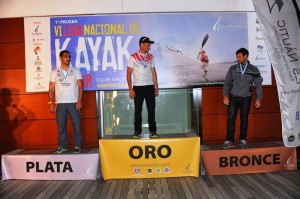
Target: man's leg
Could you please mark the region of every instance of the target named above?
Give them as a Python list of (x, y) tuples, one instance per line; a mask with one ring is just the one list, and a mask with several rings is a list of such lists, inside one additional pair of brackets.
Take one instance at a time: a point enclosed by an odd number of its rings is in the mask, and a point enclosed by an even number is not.
[(57, 104), (56, 113), (56, 118), (58, 129), (58, 141), (59, 147), (64, 148), (62, 149), (67, 149), (68, 145), (67, 127), (67, 104), (63, 103), (59, 104)]
[(75, 147), (77, 147), (81, 148), (82, 144), (81, 124), (80, 118), (81, 120), (80, 110), (77, 110), (76, 105), (76, 103), (68, 103), (67, 105), (68, 109), (68, 113), (69, 113), (73, 128), (73, 142)]
[(237, 114), (239, 107), (239, 98), (235, 97), (230, 97), (230, 100), (228, 108), (228, 112), (227, 129), (227, 136), (226, 140), (229, 141), (234, 142), (234, 141), (235, 123), (237, 115)]
[(135, 94), (134, 102), (135, 108), (135, 118), (134, 122), (135, 134), (141, 134), (142, 130), (142, 109), (143, 103), (145, 96), (145, 87), (143, 86), (135, 86), (133, 87)]
[(248, 120), (248, 116), (250, 109), (251, 101), (251, 97), (245, 97), (247, 98), (243, 98), (243, 99), (240, 106), (240, 136), (240, 140), (246, 140), (247, 136)]
[(156, 106), (155, 97), (155, 89), (154, 85), (152, 86), (147, 86), (146, 93), (146, 98), (145, 96), (146, 102), (147, 107), (148, 115), (149, 131), (155, 133), (156, 133), (156, 129), (155, 112), (155, 104)]

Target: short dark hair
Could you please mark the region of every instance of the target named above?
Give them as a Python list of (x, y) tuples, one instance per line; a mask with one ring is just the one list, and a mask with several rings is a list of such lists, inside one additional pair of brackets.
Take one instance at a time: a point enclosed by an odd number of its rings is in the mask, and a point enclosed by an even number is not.
[(60, 57), (62, 57), (64, 53), (68, 53), (70, 56), (70, 52), (67, 50), (62, 50), (59, 54)]
[(244, 48), (241, 48), (236, 51), (236, 55), (240, 53), (244, 56), (247, 55), (248, 58), (249, 54), (249, 51), (248, 50)]

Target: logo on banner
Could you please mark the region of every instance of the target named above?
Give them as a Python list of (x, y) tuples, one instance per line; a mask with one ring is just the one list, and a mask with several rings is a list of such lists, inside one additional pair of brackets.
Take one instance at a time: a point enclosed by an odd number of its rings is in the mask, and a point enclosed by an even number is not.
[(219, 18), (215, 24), (214, 23), (213, 30), (216, 32), (223, 31), (227, 31), (231, 32), (241, 30), (244, 28), (243, 25), (235, 24), (222, 24), (221, 22), (221, 18), (223, 17), (219, 17)]
[(166, 173), (170, 173), (170, 168), (165, 168), (164, 171)]
[(299, 120), (300, 119), (299, 116), (299, 111), (297, 111), (296, 114), (296, 120)]
[(39, 21), (35, 21), (37, 22), (33, 22), (34, 26), (33, 33), (32, 31), (32, 36), (39, 36), (43, 34), (39, 32), (39, 30), (41, 22)]
[(271, 14), (273, 9), (276, 4), (277, 7), (279, 12), (280, 12), (284, 4), (282, 0), (271, 0), (273, 3), (274, 4), (270, 4), (270, 0), (268, 0), (267, 1), (268, 5), (270, 14)]
[(295, 166), (294, 164), (291, 164), (291, 156), (289, 156), (289, 157), (285, 164), (283, 165), (287, 168), (291, 168)]
[(151, 174), (153, 173), (153, 171), (150, 167), (150, 169), (148, 169), (148, 173)]
[(136, 173), (140, 173), (140, 169), (139, 168), (135, 168), (134, 172)]
[(266, 59), (267, 58), (261, 57), (258, 55), (257, 56), (255, 59), (257, 61), (261, 61)]
[(295, 140), (295, 136), (294, 135), (290, 135), (292, 136), (289, 136), (288, 140), (289, 142), (293, 142)]
[(161, 173), (161, 169), (159, 168), (157, 168), (156, 171), (156, 173)]
[(257, 51), (260, 52), (262, 52), (264, 47), (262, 45), (258, 45), (257, 47)]

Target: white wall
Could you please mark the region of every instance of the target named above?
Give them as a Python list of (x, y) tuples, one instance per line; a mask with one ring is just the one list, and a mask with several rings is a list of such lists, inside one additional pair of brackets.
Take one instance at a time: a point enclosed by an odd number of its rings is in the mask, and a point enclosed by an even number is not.
[(0, 0), (0, 18), (28, 17), (29, 16), (42, 16), (65, 15), (94, 14), (125, 13), (150, 12), (179, 12), (202, 11), (255, 11), (251, 0)]

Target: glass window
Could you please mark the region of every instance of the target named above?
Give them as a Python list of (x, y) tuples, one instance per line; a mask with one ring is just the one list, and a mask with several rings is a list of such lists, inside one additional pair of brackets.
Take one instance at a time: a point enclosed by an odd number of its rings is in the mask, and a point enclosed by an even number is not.
[[(194, 133), (199, 134), (198, 129), (198, 99), (196, 99), (198, 89), (166, 89), (160, 91), (159, 95), (156, 98), (156, 114), (157, 133), (160, 134)], [(129, 97), (128, 91), (100, 91), (98, 99), (99, 99), (99, 106), (98, 110), (100, 122), (100, 126), (101, 136), (122, 135), (133, 135), (134, 131), (134, 100)], [(142, 115), (142, 133), (149, 133), (148, 127), (147, 110), (145, 101), (144, 100)]]

